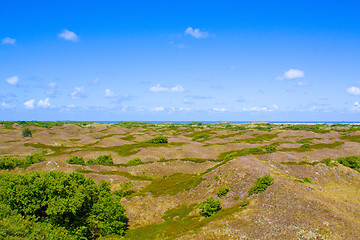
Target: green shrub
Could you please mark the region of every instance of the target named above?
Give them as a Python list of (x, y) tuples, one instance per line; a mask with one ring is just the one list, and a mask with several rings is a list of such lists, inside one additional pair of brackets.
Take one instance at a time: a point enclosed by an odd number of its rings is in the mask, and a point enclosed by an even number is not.
[(140, 157), (137, 157), (133, 159), (128, 161), (126, 164), (128, 166), (135, 166), (140, 164), (143, 163)]
[[(74, 239), (93, 239), (102, 235), (114, 234), (118, 234), (122, 235), (126, 229), (126, 225), (127, 221), (124, 208), (120, 203), (118, 198), (111, 195), (109, 183), (104, 181), (97, 185), (92, 178), (85, 178), (83, 174), (78, 173), (50, 172), (45, 173), (33, 172), (29, 174), (0, 174), (0, 227), (1, 239), (57, 239), (61, 240)], [(24, 220), (35, 227), (24, 227), (22, 232), (19, 231), (16, 224), (24, 224)], [(76, 238), (67, 237), (67, 232), (76, 237)], [(47, 231), (51, 232), (52, 228), (57, 230), (50, 235)], [(8, 210), (4, 209), (1, 205), (8, 205)], [(17, 219), (13, 219), (13, 215), (22, 216)], [(11, 222), (8, 227), (3, 225)], [(8, 212), (11, 207), (12, 212)], [(7, 230), (16, 231), (11, 232)]]
[(34, 153), (27, 156), (26, 155), (25, 164), (32, 164), (40, 162), (42, 162), (46, 161), (46, 160), (44, 156), (47, 152), (45, 151), (41, 151), (43, 152)]
[(217, 193), (218, 197), (221, 197), (226, 195), (229, 191), (229, 187), (223, 187), (219, 189), (218, 189)]
[(306, 177), (304, 177), (303, 180), (305, 183), (312, 183), (312, 180), (310, 178)]
[(215, 200), (214, 197), (209, 197), (211, 198), (207, 198), (206, 201), (202, 202), (198, 207), (199, 210), (200, 208), (200, 214), (205, 217), (209, 217), (217, 213), (221, 208), (221, 201), (219, 200)]
[(128, 183), (121, 183), (120, 185), (120, 189), (114, 191), (114, 195), (115, 195), (121, 198), (125, 197), (135, 192), (136, 191), (132, 190), (129, 189), (135, 185), (131, 182), (126, 182)]
[(6, 157), (2, 157), (4, 158), (0, 158), (0, 169), (6, 169), (11, 170), (15, 168), (24, 164), (24, 160), (23, 160), (16, 158)]
[(168, 143), (168, 138), (164, 136), (158, 136), (160, 137), (156, 137), (147, 141), (149, 143), (157, 144), (164, 143)]
[(250, 202), (246, 200), (242, 201), (239, 205), (241, 206), (239, 207), (244, 207), (250, 204)]
[(192, 141), (195, 141), (199, 139), (205, 139), (210, 137), (211, 136), (207, 133), (204, 133), (196, 135), (192, 138)]
[(274, 146), (266, 146), (265, 150), (266, 150), (267, 153), (272, 153), (277, 151), (277, 148)]
[(254, 186), (250, 188), (249, 193), (248, 191), (249, 196), (253, 194), (261, 193), (262, 192), (266, 190), (268, 186), (270, 186), (273, 182), (274, 179), (269, 175), (264, 175), (266, 176), (260, 177), (258, 178), (254, 184)]
[(224, 157), (224, 160), (228, 160), (232, 159), (238, 155), (237, 152), (233, 152), (228, 154)]
[(80, 165), (84, 165), (85, 163), (83, 158), (81, 157), (73, 156), (66, 160), (66, 163), (71, 164)]
[(22, 132), (22, 136), (25, 137), (32, 137), (32, 134), (30, 129), (28, 128), (24, 128)]
[(302, 149), (310, 149), (311, 148), (311, 144), (309, 143), (305, 143), (299, 147)]
[(102, 155), (95, 159), (90, 159), (85, 163), (88, 165), (97, 165), (95, 164), (102, 165), (113, 165), (114, 163), (111, 155)]
[(348, 157), (342, 157), (337, 159), (338, 162), (343, 165), (358, 171), (360, 172), (360, 157), (358, 156), (350, 156)]

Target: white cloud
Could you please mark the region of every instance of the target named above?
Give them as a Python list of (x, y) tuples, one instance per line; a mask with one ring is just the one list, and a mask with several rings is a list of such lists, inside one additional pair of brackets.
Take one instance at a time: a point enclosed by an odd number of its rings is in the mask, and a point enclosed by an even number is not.
[(27, 109), (34, 109), (35, 100), (33, 99), (31, 99), (25, 102), (24, 103), (24, 107)]
[(3, 109), (9, 109), (17, 107), (14, 105), (3, 102), (2, 101), (1, 106)]
[(185, 111), (186, 112), (191, 111), (191, 108), (179, 108), (179, 111)]
[(360, 111), (360, 103), (357, 101), (356, 101), (353, 106), (352, 110), (354, 111), (358, 111), (356, 112)]
[(225, 108), (213, 108), (212, 111), (219, 112), (224, 112), (228, 110)]
[(4, 38), (2, 40), (2, 44), (6, 44), (15, 45), (16, 41), (16, 39), (13, 39), (9, 37)]
[(169, 88), (170, 87), (163, 87), (159, 84), (157, 84), (157, 85), (150, 88), (149, 90), (152, 92), (183, 92), (184, 90), (184, 89), (181, 85), (177, 85), (173, 87)]
[(56, 91), (56, 87), (57, 83), (56, 82), (52, 82), (48, 84), (46, 94), (51, 96), (55, 95)]
[(299, 86), (308, 86), (309, 84), (309, 83), (301, 81), (300, 81), (296, 84)]
[(109, 98), (114, 97), (117, 95), (109, 89), (106, 89), (105, 91), (105, 95), (104, 96)]
[(277, 104), (274, 104), (273, 106), (274, 110), (277, 110), (279, 108)]
[(186, 36), (187, 35), (191, 35), (191, 36), (199, 39), (201, 38), (205, 38), (209, 37), (209, 33), (205, 32), (201, 32), (200, 29), (197, 28), (193, 29), (192, 27), (188, 27), (185, 31)]
[(347, 92), (350, 94), (355, 95), (360, 95), (360, 88), (353, 86), (349, 88), (347, 88)]
[(266, 107), (252, 107), (250, 108), (243, 108), (242, 111), (249, 112), (272, 112), (273, 110)]
[(38, 107), (44, 108), (48, 108), (50, 107), (50, 103), (49, 98), (47, 98), (43, 100), (39, 100), (38, 105), (37, 103)]
[(70, 104), (65, 107), (59, 110), (59, 112), (68, 112), (75, 108), (76, 106), (74, 104)]
[(151, 111), (155, 111), (158, 112), (163, 111), (166, 109), (163, 107), (154, 107), (156, 108), (151, 108)]
[(6, 79), (6, 81), (8, 84), (15, 85), (19, 82), (19, 79), (17, 75)]
[(79, 37), (73, 32), (66, 29), (65, 29), (60, 33), (59, 32), (58, 37), (66, 40), (75, 42), (79, 40)]
[(284, 73), (283, 76), (277, 77), (276, 80), (285, 80), (289, 79), (304, 78), (304, 76), (305, 76), (303, 71), (296, 69), (290, 69)]
[(80, 99), (86, 97), (86, 93), (85, 92), (84, 87), (77, 87), (73, 88), (75, 89), (71, 94), (71, 98), (74, 99)]

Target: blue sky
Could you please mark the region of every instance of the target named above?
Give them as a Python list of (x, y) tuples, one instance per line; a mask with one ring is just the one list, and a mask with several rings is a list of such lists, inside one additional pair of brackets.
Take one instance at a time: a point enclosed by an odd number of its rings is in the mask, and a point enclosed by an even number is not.
[(360, 116), (360, 23), (360, 1), (79, 1), (12, 1), (1, 1), (0, 15), (0, 120), (69, 120), (126, 121), (130, 120), (149, 121), (201, 120), (232, 121), (358, 121)]

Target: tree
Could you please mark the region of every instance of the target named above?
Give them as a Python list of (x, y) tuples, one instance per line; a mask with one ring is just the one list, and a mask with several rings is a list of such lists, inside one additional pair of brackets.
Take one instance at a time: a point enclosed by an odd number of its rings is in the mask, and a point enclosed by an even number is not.
[(24, 128), (22, 132), (22, 136), (25, 137), (32, 137), (32, 134), (30, 129), (28, 128)]
[(215, 200), (214, 197), (209, 197), (211, 198), (207, 198), (206, 201), (202, 202), (198, 207), (200, 209), (201, 209), (200, 213), (202, 216), (209, 217), (215, 214), (221, 209), (221, 201), (219, 200)]

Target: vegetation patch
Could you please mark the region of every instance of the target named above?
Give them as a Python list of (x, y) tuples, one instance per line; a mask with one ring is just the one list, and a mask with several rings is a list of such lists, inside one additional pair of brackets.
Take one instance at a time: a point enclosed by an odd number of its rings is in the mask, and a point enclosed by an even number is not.
[(192, 139), (192, 141), (195, 141), (199, 139), (205, 140), (209, 138), (211, 136), (207, 133), (203, 133), (195, 135)]
[(266, 175), (262, 177), (259, 177), (254, 184), (254, 186), (249, 189), (248, 193), (249, 197), (251, 195), (260, 193), (265, 191), (269, 185), (270, 186), (273, 182), (274, 180), (270, 175)]
[(348, 157), (342, 157), (337, 159), (337, 161), (341, 164), (345, 166), (353, 169), (359, 172), (360, 172), (360, 157), (358, 156), (350, 156)]
[[(127, 220), (124, 207), (119, 203), (119, 199), (113, 197), (110, 191), (110, 184), (104, 181), (97, 185), (92, 178), (85, 178), (81, 173), (72, 173), (68, 174), (61, 172), (55, 172), (43, 173), (33, 172), (30, 174), (21, 175), (17, 174), (0, 174), (0, 209), (5, 210), (0, 213), (0, 224), (10, 220), (14, 225), (12, 234), (7, 231), (6, 237), (13, 239), (32, 239), (28, 236), (37, 235), (34, 239), (94, 239), (98, 237), (113, 234), (123, 235), (127, 227)], [(40, 224), (40, 229), (46, 230), (48, 227), (50, 234), (47, 238), (44, 235), (48, 234), (34, 228), (29, 233), (29, 230), (21, 232), (18, 228), (25, 225), (24, 220), (35, 226)], [(20, 220), (20, 226), (16, 220)]]
[(157, 137), (156, 137), (152, 139), (146, 141), (147, 143), (158, 144), (168, 143), (168, 138), (164, 136), (159, 136)]
[(102, 155), (100, 156), (95, 159), (89, 159), (86, 163), (86, 165), (114, 165), (113, 159), (111, 155)]
[(199, 210), (200, 208), (200, 215), (205, 216), (203, 217), (208, 217), (212, 216), (218, 212), (221, 208), (221, 201), (219, 200), (215, 200), (214, 197), (209, 197), (211, 198), (207, 198), (206, 201), (202, 202), (198, 207)]
[(169, 176), (165, 178), (161, 178), (155, 179), (147, 186), (141, 191), (145, 193), (149, 192), (155, 197), (169, 194), (170, 195), (174, 195), (185, 190), (190, 190), (190, 189), (195, 187), (199, 184), (200, 184), (203, 179), (199, 175), (195, 174), (176, 173), (174, 174)]
[(125, 177), (129, 179), (129, 180), (146, 181), (150, 181), (154, 178), (151, 177), (142, 175), (143, 176), (132, 175), (131, 173), (120, 171), (97, 171), (81, 169), (77, 169), (76, 172), (83, 173), (93, 173), (103, 175), (116, 175)]
[(343, 140), (354, 142), (360, 143), (360, 135), (347, 135), (345, 136), (341, 136), (340, 139)]
[(230, 188), (228, 187), (220, 187), (222, 188), (218, 189), (217, 194), (218, 197), (220, 197), (224, 196), (229, 192)]
[(137, 157), (133, 159), (128, 161), (126, 164), (126, 166), (135, 166), (143, 163), (140, 157)]
[(74, 156), (70, 157), (70, 158), (66, 160), (66, 163), (70, 164), (79, 165), (85, 165), (85, 162), (83, 158), (81, 157)]

